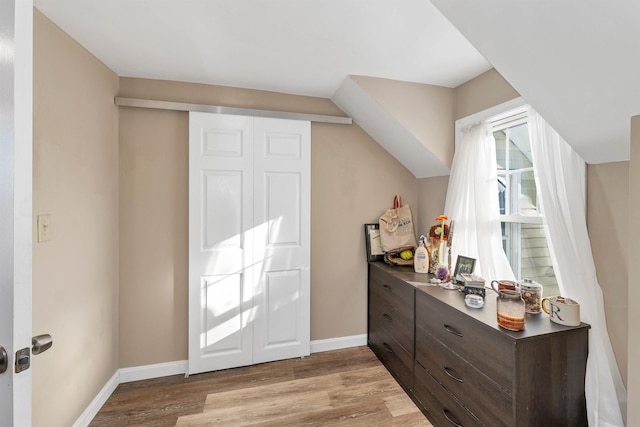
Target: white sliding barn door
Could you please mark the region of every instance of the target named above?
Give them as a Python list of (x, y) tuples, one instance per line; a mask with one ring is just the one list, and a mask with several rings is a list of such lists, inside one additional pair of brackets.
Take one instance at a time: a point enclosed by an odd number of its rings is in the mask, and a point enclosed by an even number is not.
[(310, 136), (310, 124), (306, 122), (198, 113), (190, 113), (189, 216), (189, 373), (196, 373), (309, 354), (309, 318)]

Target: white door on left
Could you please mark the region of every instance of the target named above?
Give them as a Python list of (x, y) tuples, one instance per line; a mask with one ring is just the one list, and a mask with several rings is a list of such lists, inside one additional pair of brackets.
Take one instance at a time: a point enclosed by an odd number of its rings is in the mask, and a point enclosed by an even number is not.
[(0, 27), (2, 34), (0, 45), (0, 344), (6, 351), (6, 370), (0, 374), (0, 426), (31, 426), (31, 368), (16, 374), (16, 350), (31, 349), (31, 263), (32, 243), (31, 236), (32, 218), (31, 214), (32, 196), (31, 182), (32, 164), (32, 86), (33, 6), (32, 0), (11, 0), (0, 2)]

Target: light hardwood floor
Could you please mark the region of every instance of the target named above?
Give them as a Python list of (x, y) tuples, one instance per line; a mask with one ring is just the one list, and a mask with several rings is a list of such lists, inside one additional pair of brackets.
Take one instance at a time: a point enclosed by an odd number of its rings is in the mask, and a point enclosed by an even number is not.
[(186, 377), (182, 375), (120, 384), (91, 423), (91, 427), (115, 426), (182, 427), (207, 426), (392, 426), (432, 426), (370, 350), (366, 346), (319, 353), (304, 358), (292, 359)]

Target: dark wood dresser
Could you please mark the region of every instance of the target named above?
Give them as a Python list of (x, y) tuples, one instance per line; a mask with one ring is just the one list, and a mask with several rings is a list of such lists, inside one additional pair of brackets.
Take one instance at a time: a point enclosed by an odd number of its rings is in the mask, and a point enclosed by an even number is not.
[(484, 308), (476, 309), (466, 307), (462, 293), (428, 284), (429, 275), (416, 273), (409, 267), (392, 267), (379, 262), (369, 263), (368, 342), (370, 347), (435, 426), (523, 426), (587, 426), (584, 386), (588, 345), (588, 324), (575, 327), (565, 327), (551, 322), (546, 314), (526, 314), (525, 331), (511, 332), (498, 327), (496, 319), (496, 295), (488, 290)]

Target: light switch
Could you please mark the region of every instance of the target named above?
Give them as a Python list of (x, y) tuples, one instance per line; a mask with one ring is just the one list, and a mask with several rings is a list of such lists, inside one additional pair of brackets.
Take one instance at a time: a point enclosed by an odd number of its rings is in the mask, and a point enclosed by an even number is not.
[(38, 215), (37, 220), (37, 242), (43, 242), (51, 240), (51, 219), (49, 214), (44, 214), (42, 215)]

